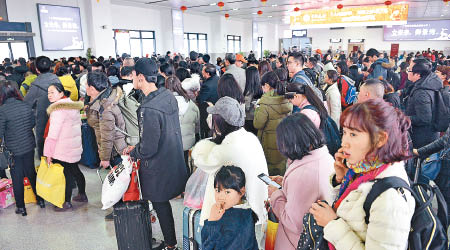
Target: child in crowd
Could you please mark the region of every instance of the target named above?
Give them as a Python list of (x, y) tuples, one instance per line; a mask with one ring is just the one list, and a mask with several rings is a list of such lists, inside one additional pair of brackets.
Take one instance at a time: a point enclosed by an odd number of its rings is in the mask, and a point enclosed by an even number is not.
[(205, 221), (202, 231), (202, 244), (204, 250), (215, 249), (244, 249), (253, 250), (258, 249), (255, 233), (255, 224), (258, 219), (256, 214), (249, 208), (244, 208), (240, 205), (245, 198), (245, 175), (241, 168), (234, 166), (223, 166), (216, 175), (214, 182), (216, 203), (212, 206), (209, 219)]

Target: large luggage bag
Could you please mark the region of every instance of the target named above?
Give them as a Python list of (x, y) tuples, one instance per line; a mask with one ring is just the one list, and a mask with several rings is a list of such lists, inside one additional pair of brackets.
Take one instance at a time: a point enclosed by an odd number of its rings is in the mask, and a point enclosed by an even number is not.
[(83, 119), (81, 128), (82, 134), (82, 146), (83, 150), (81, 158), (80, 163), (88, 167), (93, 169), (98, 168), (100, 162), (98, 152), (98, 148), (95, 135), (94, 129), (92, 128), (88, 125), (86, 120), (84, 120)]
[(201, 231), (202, 227), (200, 225), (200, 218), (201, 210), (193, 209), (186, 207), (183, 211), (183, 250), (202, 250)]
[(113, 214), (118, 250), (152, 250), (152, 229), (150, 216), (149, 205), (147, 201), (141, 201), (121, 202), (114, 205), (114, 210)]

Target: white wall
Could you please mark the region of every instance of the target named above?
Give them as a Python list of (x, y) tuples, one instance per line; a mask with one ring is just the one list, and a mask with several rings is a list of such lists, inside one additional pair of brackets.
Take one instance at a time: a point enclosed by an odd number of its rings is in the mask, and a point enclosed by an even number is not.
[(278, 25), (270, 23), (265, 22), (261, 22), (259, 23), (258, 24), (258, 37), (263, 37), (263, 50), (269, 50), (273, 52), (275, 52), (279, 50), (279, 40)]
[[(348, 47), (348, 39), (365, 39), (364, 43), (364, 47), (366, 51), (371, 48), (375, 48), (380, 51), (390, 51), (391, 43), (400, 43), (399, 50), (402, 51), (412, 51), (425, 50), (428, 48), (439, 50), (450, 50), (450, 42), (446, 41), (383, 41), (383, 28), (369, 29), (365, 27), (347, 27), (344, 29), (335, 30), (325, 29), (308, 29), (308, 37), (312, 37), (312, 50), (319, 49), (327, 51), (331, 45), (336, 50), (341, 45), (343, 50), (347, 51)], [(286, 25), (280, 27), (280, 36), (283, 36), (286, 30), (291, 29)], [(331, 44), (329, 40), (333, 38), (338, 39), (342, 39), (342, 43), (335, 43)]]
[[(33, 38), (34, 42), (36, 56), (45, 55), (51, 58), (55, 58), (75, 56), (85, 56), (86, 50), (90, 45), (87, 25), (88, 27), (87, 14), (87, 7), (84, 1), (78, 0), (6, 0), (9, 22), (30, 22), (32, 27), (32, 31), (36, 34)], [(64, 51), (42, 51), (42, 49), (37, 11), (37, 3), (79, 7), (80, 9), (82, 32), (84, 43), (84, 50)]]

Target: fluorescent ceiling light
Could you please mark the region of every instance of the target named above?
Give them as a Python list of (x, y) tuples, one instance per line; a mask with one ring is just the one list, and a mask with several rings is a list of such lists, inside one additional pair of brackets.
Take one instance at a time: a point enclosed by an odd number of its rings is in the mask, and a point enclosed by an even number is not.
[(270, 18), (272, 18), (272, 16), (267, 16)]
[(279, 5), (276, 4), (274, 4), (270, 6), (274, 7), (277, 7)]
[(233, 12), (234, 11), (240, 10), (237, 8), (233, 8)]
[(251, 14), (256, 15), (258, 13), (253, 13)]
[(215, 3), (211, 3), (210, 6), (215, 6), (217, 4)]

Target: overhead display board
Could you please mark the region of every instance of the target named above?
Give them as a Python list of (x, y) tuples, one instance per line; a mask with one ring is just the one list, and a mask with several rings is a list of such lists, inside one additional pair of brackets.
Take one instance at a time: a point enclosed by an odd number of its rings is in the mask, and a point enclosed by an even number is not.
[(305, 29), (301, 29), (303, 30), (292, 30), (292, 37), (294, 38), (303, 37), (307, 37), (307, 30)]
[(338, 9), (328, 9), (308, 10), (302, 11), (290, 17), (290, 22), (291, 28), (295, 28), (299, 27), (304, 28), (343, 27), (356, 26), (405, 24), (408, 17), (408, 5), (404, 4), (399, 4), (397, 5), (392, 5), (353, 7)]
[(42, 44), (42, 48), (44, 51), (65, 50), (81, 50), (84, 48), (83, 41), (81, 24), (80, 13), (80, 9), (77, 7), (60, 6), (43, 4), (37, 4), (41, 38)]
[(398, 25), (384, 26), (384, 40), (387, 41), (415, 40), (450, 40), (450, 20), (437, 20), (435, 21), (408, 21), (407, 24), (402, 25)]

